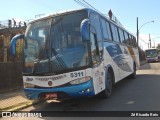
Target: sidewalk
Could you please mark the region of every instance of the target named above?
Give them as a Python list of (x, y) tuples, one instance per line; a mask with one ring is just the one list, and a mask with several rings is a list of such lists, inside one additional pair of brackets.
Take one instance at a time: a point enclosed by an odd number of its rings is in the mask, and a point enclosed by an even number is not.
[(146, 61), (144, 60), (145, 61), (140, 61), (140, 66), (144, 65), (145, 63), (146, 65)]
[(32, 105), (33, 104), (37, 103), (39, 101), (32, 100), (28, 100), (25, 96), (23, 90), (23, 88), (19, 88), (19, 89), (8, 92), (0, 93), (0, 111), (17, 111), (24, 108)]

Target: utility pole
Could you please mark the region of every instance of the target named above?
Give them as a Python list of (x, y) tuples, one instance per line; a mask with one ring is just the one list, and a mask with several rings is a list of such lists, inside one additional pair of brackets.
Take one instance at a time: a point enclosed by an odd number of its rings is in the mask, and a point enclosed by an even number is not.
[(139, 34), (138, 21), (138, 16), (137, 19), (137, 48), (139, 44)]
[(149, 33), (149, 46), (151, 49), (151, 38)]
[(137, 48), (139, 44), (139, 32), (141, 28), (145, 25), (149, 23), (154, 22), (154, 20), (147, 22), (141, 25), (141, 27), (139, 29), (138, 22), (138, 16), (137, 19)]

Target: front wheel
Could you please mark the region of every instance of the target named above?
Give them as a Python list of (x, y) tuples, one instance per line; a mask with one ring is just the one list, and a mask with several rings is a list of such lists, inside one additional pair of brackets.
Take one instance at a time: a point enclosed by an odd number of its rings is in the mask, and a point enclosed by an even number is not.
[(114, 79), (113, 74), (110, 69), (106, 74), (105, 85), (105, 90), (104, 90), (100, 93), (100, 97), (105, 98), (107, 98), (111, 96), (112, 95), (113, 83), (113, 77)]
[(133, 72), (130, 76), (131, 79), (135, 79), (136, 77), (136, 65), (134, 64), (133, 68)]

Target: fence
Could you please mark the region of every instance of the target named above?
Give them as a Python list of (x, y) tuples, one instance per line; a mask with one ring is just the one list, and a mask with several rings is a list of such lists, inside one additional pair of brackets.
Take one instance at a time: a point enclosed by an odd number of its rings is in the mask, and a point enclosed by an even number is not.
[(22, 71), (21, 62), (9, 62), (7, 63), (0, 63), (0, 92), (2, 91), (6, 91), (21, 87), (22, 87), (23, 83), (22, 78), (22, 74), (21, 76)]
[(17, 21), (13, 19), (9, 19), (9, 20), (0, 21), (0, 29), (9, 28), (17, 27), (21, 27), (25, 26), (25, 28), (30, 20), (22, 21)]

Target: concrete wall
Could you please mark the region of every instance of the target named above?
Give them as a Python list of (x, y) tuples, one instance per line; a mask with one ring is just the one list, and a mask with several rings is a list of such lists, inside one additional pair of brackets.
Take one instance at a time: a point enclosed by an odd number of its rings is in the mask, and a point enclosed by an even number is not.
[(23, 83), (22, 78), (22, 69), (21, 62), (11, 62), (7, 63), (0, 63), (0, 91), (6, 91), (21, 87), (22, 87)]

